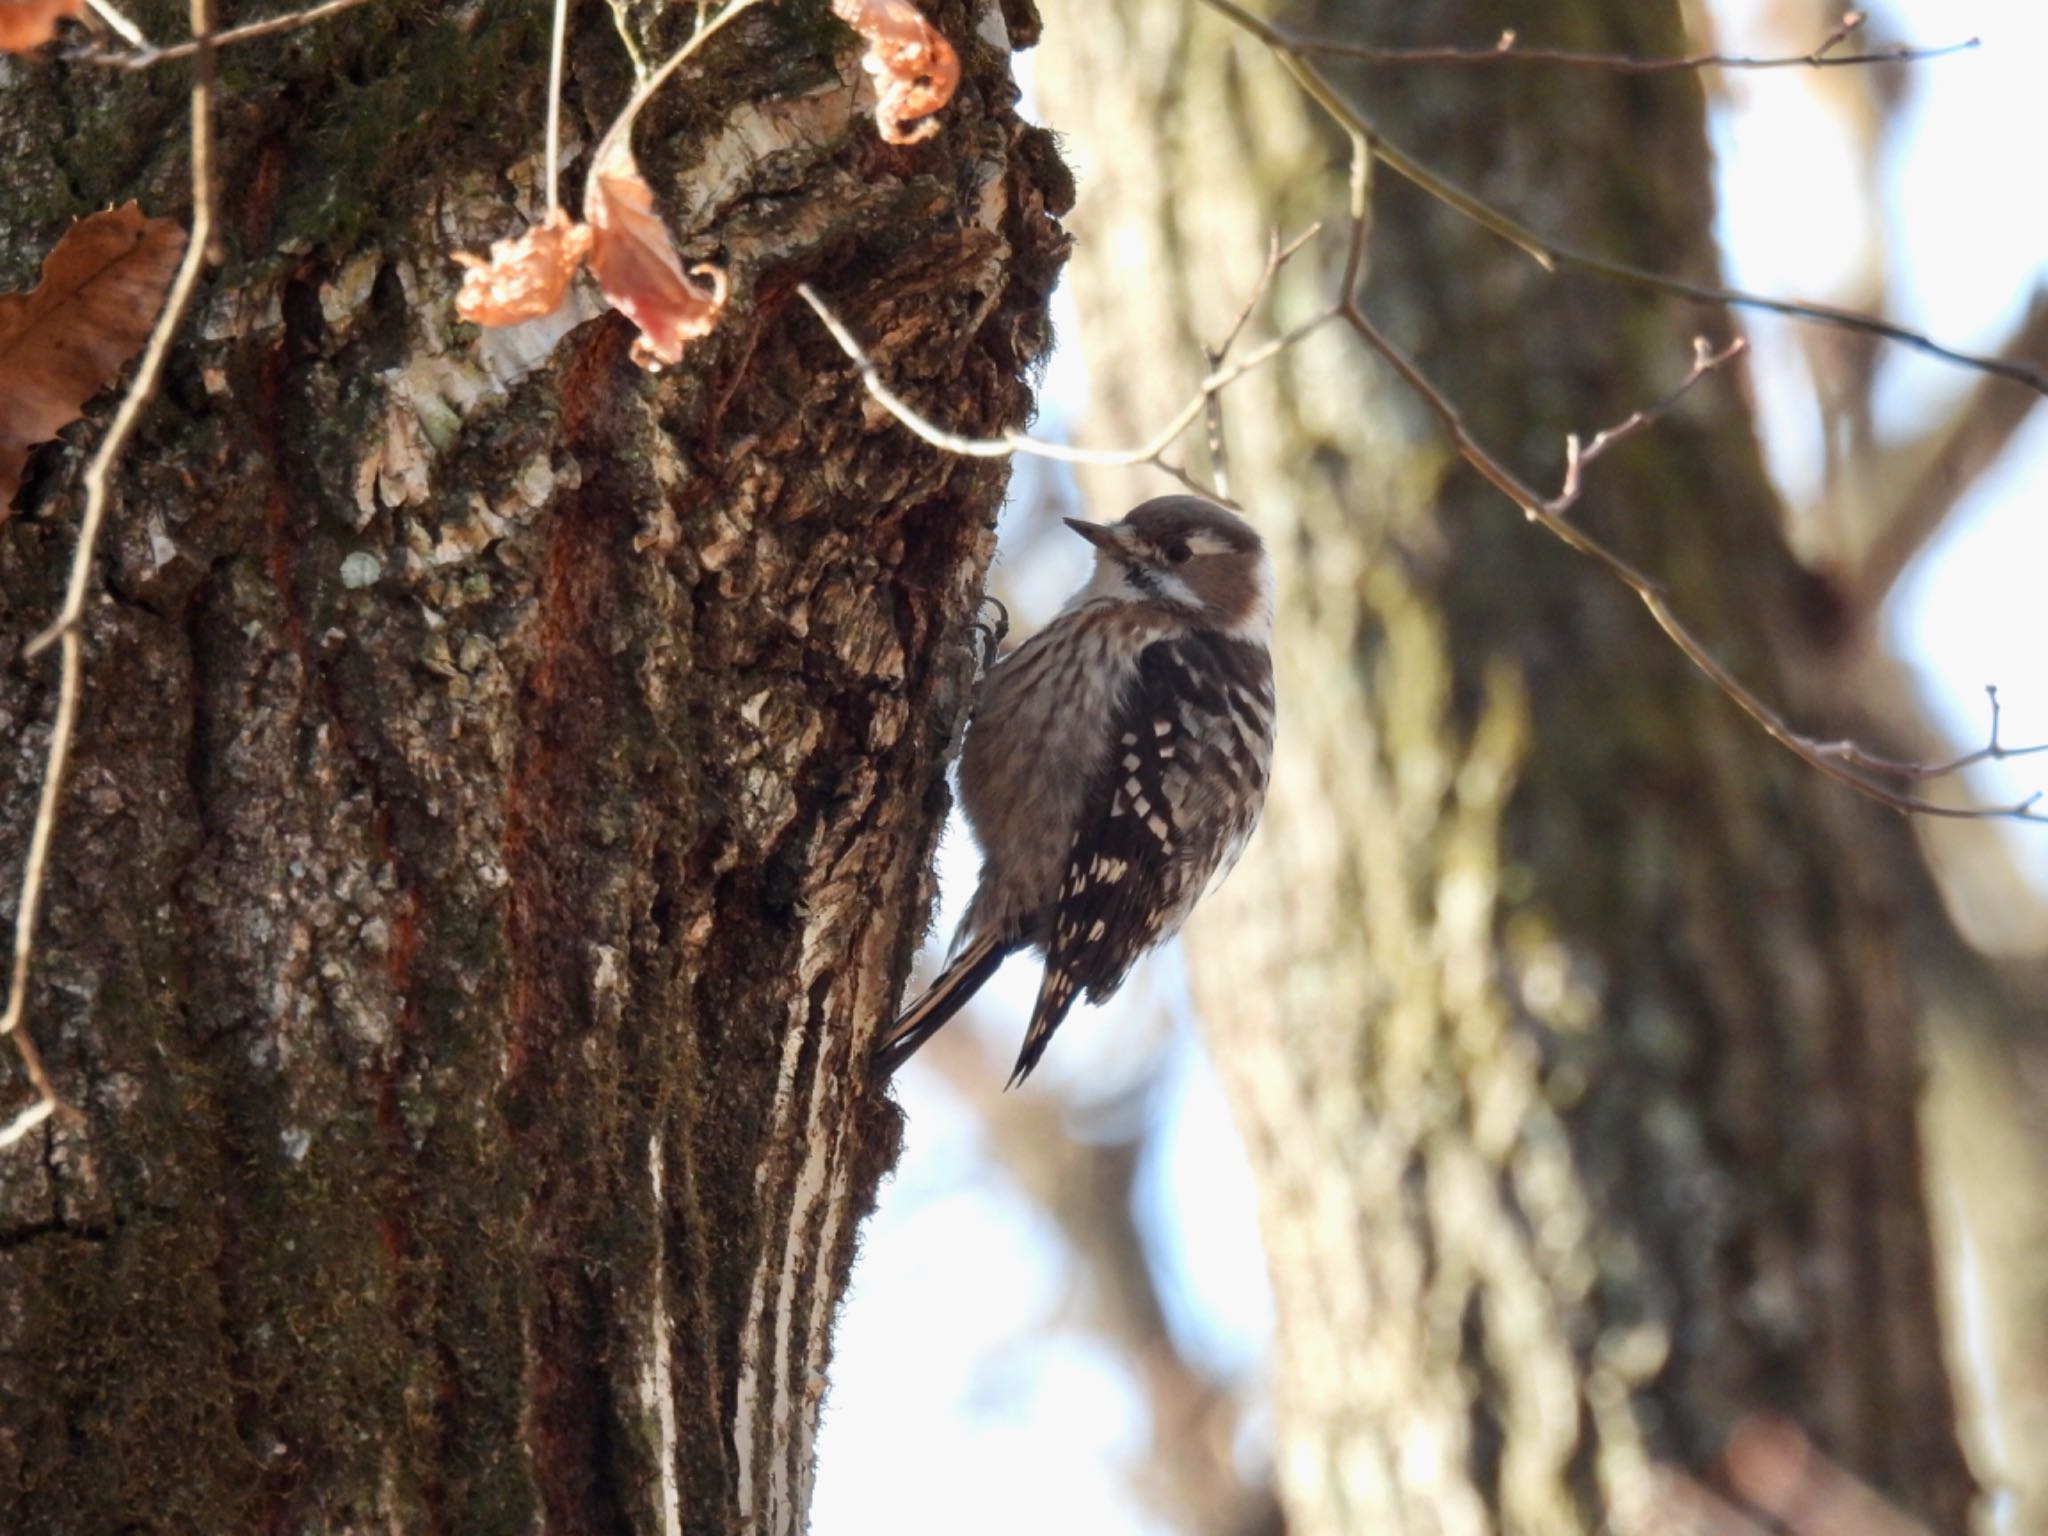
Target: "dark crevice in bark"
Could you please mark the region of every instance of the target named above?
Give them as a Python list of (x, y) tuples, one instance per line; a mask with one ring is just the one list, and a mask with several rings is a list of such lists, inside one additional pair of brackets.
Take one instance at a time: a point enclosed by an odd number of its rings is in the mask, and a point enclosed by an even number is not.
[(0, 1249), (14, 1248), (46, 1240), (52, 1237), (81, 1242), (107, 1242), (115, 1235), (111, 1229), (88, 1225), (78, 1225), (56, 1216), (49, 1219), (10, 1227), (0, 1231)]

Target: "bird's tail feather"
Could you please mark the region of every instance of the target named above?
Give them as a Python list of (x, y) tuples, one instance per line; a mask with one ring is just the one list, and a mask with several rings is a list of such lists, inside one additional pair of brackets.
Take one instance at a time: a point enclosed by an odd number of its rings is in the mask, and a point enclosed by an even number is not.
[(1017, 1062), (1005, 1089), (1014, 1088), (1028, 1078), (1076, 999), (1078, 983), (1070, 972), (1049, 961), (1041, 983), (1041, 988)]
[(984, 932), (972, 940), (955, 956), (925, 992), (877, 1041), (871, 1057), (871, 1072), (877, 1082), (885, 1081), (974, 996), (1016, 945), (995, 932)]

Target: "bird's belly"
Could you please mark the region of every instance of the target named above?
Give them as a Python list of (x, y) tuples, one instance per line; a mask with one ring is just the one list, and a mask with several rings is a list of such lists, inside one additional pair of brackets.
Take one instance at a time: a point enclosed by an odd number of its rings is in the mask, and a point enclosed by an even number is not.
[(1135, 648), (1117, 625), (1077, 624), (1065, 635), (1050, 630), (1015, 653), (993, 673), (965, 738), (960, 776), (963, 808), (984, 856), (983, 899), (993, 904), (981, 917), (999, 921), (1039, 915), (1054, 903), (1074, 834), (1122, 692), (1132, 676)]

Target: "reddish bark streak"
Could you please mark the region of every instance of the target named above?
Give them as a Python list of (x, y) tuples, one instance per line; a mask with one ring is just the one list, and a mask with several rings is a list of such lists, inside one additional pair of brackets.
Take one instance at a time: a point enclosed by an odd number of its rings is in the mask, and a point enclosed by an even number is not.
[[(614, 1530), (624, 1523), (615, 1485), (592, 1471), (614, 1468), (607, 1442), (619, 1406), (611, 1402), (605, 1362), (617, 1323), (610, 1282), (585, 1270), (583, 1228), (616, 1198), (616, 1192), (577, 1181), (572, 1170), (609, 1173), (611, 1157), (572, 1151), (565, 1143), (608, 1134), (609, 1115), (595, 1112), (585, 1128), (559, 1114), (559, 1104), (591, 1092), (591, 1055), (616, 1048), (599, 1034), (582, 995), (588, 959), (578, 941), (590, 853), (585, 844), (593, 797), (602, 792), (601, 756), (619, 739), (613, 714), (619, 690), (600, 644), (619, 579), (618, 551), (629, 535), (621, 506), (606, 498), (604, 469), (594, 467), (582, 487), (559, 498), (550, 511), (533, 662), (521, 698), (521, 755), (505, 804), (504, 860), (509, 879), (508, 937), (513, 973), (507, 1020), (508, 1095), (515, 1139), (533, 1173), (529, 1191), (537, 1299), (529, 1314), (530, 1406), (525, 1435), (551, 1532)], [(564, 366), (561, 395), (565, 439), (592, 467), (607, 464), (612, 450), (608, 429), (621, 380), (626, 326), (606, 324)]]

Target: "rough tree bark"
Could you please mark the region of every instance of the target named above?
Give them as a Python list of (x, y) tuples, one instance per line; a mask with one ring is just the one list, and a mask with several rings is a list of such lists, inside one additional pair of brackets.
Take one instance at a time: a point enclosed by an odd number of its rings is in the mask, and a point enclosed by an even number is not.
[[(658, 379), (628, 363), (629, 326), (581, 292), (561, 320), (481, 335), (453, 320), (450, 256), (535, 218), (549, 7), (379, 5), (221, 57), (225, 248), (121, 481), (85, 635), (89, 685), (28, 1020), (81, 1117), (0, 1160), (0, 1528), (12, 1531), (800, 1531), (832, 1326), (859, 1222), (893, 1153), (898, 1122), (850, 1065), (893, 1003), (926, 914), (946, 755), (972, 676), (967, 638), (1005, 472), (929, 452), (876, 412), (793, 286), (819, 281), (919, 399), (969, 432), (1022, 423), (1063, 238), (1064, 176), (1046, 138), (1016, 118), (1009, 51), (1036, 35), (1031, 0), (926, 5), (963, 54), (964, 80), (935, 141), (901, 150), (878, 143), (855, 42), (818, 0), (794, 0), (747, 15), (642, 117), (635, 145), (689, 259), (724, 263), (735, 292), (719, 330)], [(186, 209), (182, 65), (140, 73), (0, 59), (0, 289), (25, 287), (67, 218), (134, 196), (153, 214)], [(90, 425), (37, 454), (0, 557), (0, 847), (8, 920), (52, 703), (52, 668), (13, 659), (60, 595)], [(583, 5), (572, 18), (568, 182), (632, 83), (612, 11)], [(695, 17), (689, 5), (617, 9), (647, 55), (676, 46)], [(154, 36), (178, 35), (176, 8), (142, 5)]]
[[(1278, 1305), (1276, 1458), (1292, 1532), (1645, 1531), (1658, 1462), (1706, 1473), (1744, 1414), (1777, 1409), (1939, 1532), (1962, 1531), (1971, 1496), (1944, 1365), (1915, 1116), (1920, 1077), (1908, 942), (1959, 950), (1902, 825), (1796, 765), (1690, 671), (1623, 591), (1535, 531), (1456, 460), (1395, 379), (1332, 331), (1228, 396), (1233, 483), (1280, 552), (1281, 757), (1263, 831), (1234, 879), (1195, 922), (1192, 953), (1218, 1059), (1256, 1167)], [(1082, 143), (1077, 294), (1098, 385), (1092, 440), (1141, 441), (1186, 393), (1257, 268), (1266, 228), (1341, 216), (1344, 143), (1264, 51), (1197, 4), (1142, 0), (1106, 13), (1065, 0), (1047, 9), (1059, 47), (1038, 68), (1047, 112)], [(1556, 482), (1565, 432), (1603, 427), (1662, 395), (1684, 370), (1695, 330), (1728, 335), (1729, 317), (1541, 272), (1526, 256), (1387, 177), (1377, 187), (1369, 305), (1461, 405), (1475, 431), (1538, 484)], [(1344, 78), (1394, 141), (1543, 228), (1645, 265), (1711, 280), (1713, 210), (1698, 81), (1500, 68), (1361, 72)], [(1812, 682), (1831, 637), (1826, 595), (1789, 560), (1743, 405), (1722, 381), (1598, 466), (1580, 516), (1660, 578), (1739, 672), (1821, 731), (1846, 726)], [(1370, 28), (1374, 40), (1482, 42), (1531, 23), (1525, 6), (1432, 2), (1289, 7), (1304, 28)], [(1683, 50), (1676, 6), (1578, 0), (1543, 8), (1541, 42), (1653, 56)], [(1329, 301), (1342, 253), (1329, 238), (1281, 283), (1281, 323)], [(1127, 476), (1102, 478), (1109, 503), (1138, 494)]]

